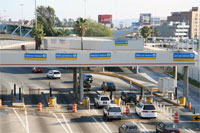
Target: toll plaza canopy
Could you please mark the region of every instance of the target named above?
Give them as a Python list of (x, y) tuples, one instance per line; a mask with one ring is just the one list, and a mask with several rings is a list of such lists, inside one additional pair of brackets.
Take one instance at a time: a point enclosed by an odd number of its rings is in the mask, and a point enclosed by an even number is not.
[(55, 51), (45, 50), (37, 50), (39, 51), (31, 50), (26, 51), (12, 50), (0, 50), (0, 67), (32, 67), (36, 66), (41, 67), (105, 67), (128, 66), (189, 66), (194, 65), (195, 54), (191, 52), (177, 51), (150, 51), (146, 50), (114, 51), (108, 51), (82, 50), (84, 51), (78, 50), (59, 50)]

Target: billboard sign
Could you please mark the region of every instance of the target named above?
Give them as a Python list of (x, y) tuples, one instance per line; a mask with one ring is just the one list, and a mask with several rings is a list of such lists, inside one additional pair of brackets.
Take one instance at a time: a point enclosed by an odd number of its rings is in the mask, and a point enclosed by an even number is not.
[(77, 60), (77, 53), (56, 53), (56, 60)]
[(149, 13), (143, 13), (145, 14), (140, 14), (140, 24), (146, 25), (144, 24), (149, 25), (150, 25), (151, 21), (151, 14)]
[(115, 40), (115, 46), (128, 46), (128, 40)]
[(90, 59), (94, 60), (103, 59), (111, 59), (111, 53), (107, 52), (109, 53), (90, 53)]
[(156, 58), (156, 53), (135, 53), (135, 59), (149, 60), (155, 60)]
[(25, 53), (24, 56), (24, 60), (46, 60), (47, 58), (47, 54), (45, 53)]
[(195, 57), (195, 54), (193, 53), (173, 53), (173, 61), (187, 62), (193, 62)]
[(107, 24), (111, 24), (112, 22), (112, 15), (98, 15), (98, 22), (100, 23)]

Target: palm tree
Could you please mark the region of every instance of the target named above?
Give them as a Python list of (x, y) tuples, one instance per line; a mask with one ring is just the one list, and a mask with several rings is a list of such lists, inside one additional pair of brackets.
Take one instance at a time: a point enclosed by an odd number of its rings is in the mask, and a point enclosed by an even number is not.
[(38, 23), (36, 28), (36, 25), (33, 29), (32, 33), (35, 39), (35, 48), (36, 50), (40, 50), (41, 40), (41, 38), (45, 35), (43, 30), (43, 26), (42, 25)]
[(141, 34), (145, 40), (145, 44), (148, 37), (149, 37), (151, 33), (151, 29), (149, 27), (145, 26), (141, 29), (140, 33), (141, 31)]
[(81, 38), (81, 50), (83, 50), (83, 36), (85, 36), (85, 34), (87, 27), (86, 29), (87, 25), (87, 19), (80, 18), (79, 17), (75, 23), (74, 27), (75, 31)]

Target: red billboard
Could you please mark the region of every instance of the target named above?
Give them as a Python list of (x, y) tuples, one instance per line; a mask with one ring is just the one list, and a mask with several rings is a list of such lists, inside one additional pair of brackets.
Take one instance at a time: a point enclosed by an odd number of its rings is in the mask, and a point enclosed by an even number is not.
[(112, 23), (112, 15), (98, 15), (98, 22), (101, 23), (108, 24)]

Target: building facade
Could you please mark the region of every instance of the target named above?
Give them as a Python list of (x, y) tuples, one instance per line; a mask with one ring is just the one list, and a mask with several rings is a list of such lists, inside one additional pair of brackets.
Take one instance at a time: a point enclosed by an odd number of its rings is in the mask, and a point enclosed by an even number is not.
[(189, 37), (192, 38), (199, 38), (200, 34), (200, 9), (197, 7), (193, 7), (190, 11), (180, 12), (172, 12), (170, 17), (169, 15), (167, 19), (169, 21), (181, 22), (185, 22), (189, 24), (190, 25), (189, 32)]

